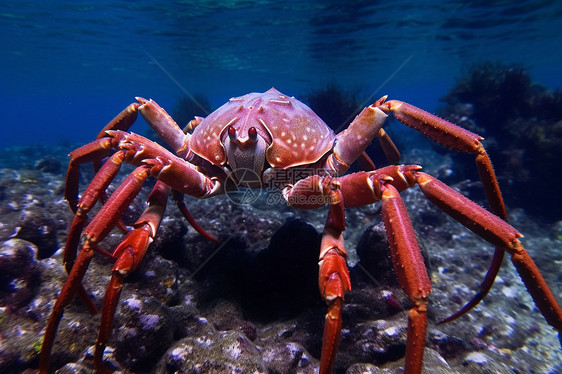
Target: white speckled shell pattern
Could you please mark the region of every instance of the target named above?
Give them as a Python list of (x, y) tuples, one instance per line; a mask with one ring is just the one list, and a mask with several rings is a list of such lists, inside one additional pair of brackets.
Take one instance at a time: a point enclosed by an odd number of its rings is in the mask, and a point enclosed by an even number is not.
[(223, 142), (227, 135), (226, 130), (230, 124), (234, 127), (239, 137), (246, 138), (250, 127), (254, 127), (268, 145), (266, 156), (268, 163), (274, 167), (285, 168), (310, 164), (316, 162), (332, 148), (335, 136), (333, 132), (309, 107), (292, 97), (286, 96), (273, 88), (264, 93), (252, 93), (232, 99), (205, 118), (194, 130), (190, 142), (190, 150), (217, 166), (224, 165), (227, 161), (227, 157)]

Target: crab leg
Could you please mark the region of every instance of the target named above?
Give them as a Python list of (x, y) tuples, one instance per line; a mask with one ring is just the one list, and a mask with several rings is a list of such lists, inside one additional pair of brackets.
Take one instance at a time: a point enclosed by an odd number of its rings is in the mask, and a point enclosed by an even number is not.
[[(373, 104), (363, 109), (346, 129), (336, 135), (336, 141), (333, 152), (327, 159), (325, 166), (328, 170), (332, 170), (337, 175), (341, 175), (347, 171), (353, 162), (357, 160), (376, 136), (378, 135), (387, 117), (388, 110), (383, 106), (381, 110), (380, 104), (386, 99), (386, 95)], [(385, 152), (393, 153), (392, 147), (389, 142), (389, 138), (385, 138), (382, 142)], [(381, 133), (381, 135), (386, 135), (386, 133)]]
[[(119, 170), (124, 158), (124, 152), (118, 152), (113, 155), (102, 167), (84, 193), (76, 206), (76, 213), (72, 222), (64, 249), (63, 263), (67, 273), (70, 273), (76, 259), (77, 252), (81, 234), (83, 229), (87, 222), (87, 214), (100, 198)], [(97, 314), (98, 310), (86, 292), (82, 284), (80, 284), (77, 292), (92, 314)]]
[(39, 363), (39, 372), (42, 374), (49, 374), (50, 355), (58, 327), (64, 311), (64, 308), (70, 304), (79, 286), (91, 260), (94, 250), (89, 242), (86, 242), (82, 248), (75, 265), (72, 269), (62, 290), (54, 305), (44, 334)]
[(345, 217), (341, 191), (336, 186), (332, 185), (335, 189), (330, 190), (329, 194), (330, 200), (330, 208), (326, 224), (323, 232), (319, 260), (319, 286), (321, 295), (328, 305), (328, 311), (326, 315), (320, 364), (320, 374), (325, 374), (329, 373), (333, 365), (340, 336), (342, 319), (341, 314), (345, 293), (351, 289), (349, 274), (346, 262), (346, 252), (342, 233), (345, 229)]
[[(409, 313), (405, 371), (409, 374), (421, 372), (427, 325), (427, 308), (428, 296), (431, 292), (431, 286), (415, 234), (402, 200), (397, 189), (389, 184), (383, 185), (379, 180), (392, 180), (383, 173), (371, 172), (357, 173), (342, 177), (336, 182), (329, 177), (312, 176), (299, 181), (292, 189), (284, 191), (287, 201), (297, 208), (306, 209), (316, 206), (304, 203), (308, 200), (316, 203), (330, 201), (330, 210), (322, 239), (320, 260), (320, 291), (329, 306), (325, 324), (321, 360), (320, 374), (329, 373), (335, 359), (335, 353), (341, 330), (341, 310), (345, 292), (351, 289), (345, 258), (346, 254), (342, 234), (344, 227), (344, 194), (341, 189), (332, 190), (327, 187), (341, 184), (350, 198), (350, 205), (363, 205), (383, 199), (383, 218), (389, 238), (394, 267), (402, 287), (414, 305)], [(369, 203), (359, 203), (357, 196), (368, 196)], [(418, 166), (413, 166), (404, 170), (418, 169)], [(378, 178), (370, 181), (369, 176)], [(401, 184), (402, 189), (408, 186)]]
[(104, 158), (110, 155), (112, 145), (111, 138), (103, 137), (76, 149), (69, 154), (71, 158), (66, 176), (65, 189), (65, 200), (67, 200), (72, 211), (76, 213), (77, 209), (79, 190), (80, 166), (85, 163), (100, 161)]
[[(76, 212), (76, 206), (78, 202), (78, 184), (81, 164), (93, 161), (96, 172), (100, 167), (102, 159), (108, 156), (112, 147), (115, 148), (115, 143), (103, 138), (111, 138), (115, 132), (127, 131), (135, 121), (139, 112), (147, 122), (166, 143), (171, 146), (178, 155), (185, 156), (191, 135), (183, 132), (167, 112), (152, 100), (147, 100), (141, 97), (136, 97), (138, 103), (133, 103), (128, 106), (102, 129), (96, 138), (97, 140), (70, 153), (72, 158), (68, 168), (65, 193), (65, 198), (68, 202), (73, 212)], [(213, 238), (204, 232), (192, 218), (189, 223), (195, 222), (194, 228), (205, 236)], [(202, 117), (196, 117), (196, 119), (190, 122), (190, 126), (195, 127), (201, 122)], [(105, 200), (105, 192), (102, 192), (101, 200)], [(123, 230), (125, 225), (118, 223)]]
[(395, 164), (399, 162), (400, 158), (400, 153), (392, 140), (385, 130), (381, 128), (377, 136), (379, 140), (379, 143), (387, 160), (391, 164)]
[(328, 312), (326, 313), (319, 374), (329, 374), (334, 363), (340, 335), (342, 319), (341, 314), (345, 293), (351, 289), (351, 285), (346, 260), (346, 252), (342, 233), (345, 229), (344, 201), (340, 186), (336, 179), (329, 177), (320, 177), (316, 175), (299, 181), (294, 187), (289, 186), (283, 190), (283, 194), (289, 205), (299, 209), (313, 209), (329, 203), (329, 212), (322, 236), (319, 260), (319, 288), (322, 297), (328, 305)]
[(200, 198), (205, 198), (217, 193), (221, 187), (219, 183), (196, 170), (196, 168), (188, 162), (172, 154), (167, 150), (158, 144), (136, 134), (119, 131), (108, 131), (108, 135), (112, 136), (113, 147), (117, 150), (122, 150), (126, 151), (126, 162), (137, 166), (145, 164), (150, 166), (150, 176), (154, 177), (162, 181), (175, 190), (184, 194)]
[(410, 299), (413, 305), (408, 314), (408, 330), (405, 360), (405, 372), (409, 374), (420, 373), (422, 368), (427, 326), (427, 310), (428, 296), (432, 292), (432, 288), (410, 219), (397, 189), (390, 184), (385, 184), (382, 194), (382, 215), (388, 237), (394, 268), (401, 286)]
[(65, 307), (69, 305), (81, 284), (82, 280), (91, 260), (98, 243), (106, 237), (132, 201), (137, 195), (149, 174), (149, 167), (145, 165), (137, 168), (124, 181), (110, 197), (108, 201), (84, 230), (85, 241), (80, 252), (56, 301), (47, 325), (43, 341), (40, 359), (39, 369), (41, 373), (48, 373), (50, 353), (53, 345), (57, 329), (63, 314)]
[[(78, 204), (83, 204), (82, 200), (78, 203), (73, 202), (78, 199), (78, 188), (79, 170), (78, 165), (100, 159), (108, 155), (113, 148), (124, 155), (122, 156), (112, 156), (104, 165), (84, 194), (91, 195), (92, 205), (99, 200), (122, 162), (125, 161), (134, 165), (148, 164), (152, 166), (151, 175), (160, 179), (182, 193), (198, 197), (206, 197), (219, 191), (220, 185), (199, 172), (188, 162), (172, 154), (157, 144), (137, 134), (132, 134), (121, 131), (107, 130), (105, 137), (81, 147), (71, 153), (72, 158), (67, 177), (67, 187), (65, 193), (66, 198), (76, 213)], [(194, 228), (206, 237), (213, 238), (195, 223)], [(181, 202), (177, 204), (184, 214)], [(76, 232), (79, 227), (75, 226), (77, 230), (71, 229), (71, 233)], [(79, 236), (72, 239), (77, 242)], [(191, 218), (190, 223), (195, 222)]]
[[(98, 243), (103, 240), (120, 219), (124, 211), (140, 190), (146, 178), (151, 176), (180, 192), (198, 197), (206, 197), (220, 189), (220, 184), (200, 173), (189, 163), (171, 154), (161, 146), (138, 135), (126, 133), (119, 130), (109, 130), (105, 132), (108, 136), (95, 141), (81, 148), (78, 157), (73, 159), (82, 161), (95, 158), (112, 148), (117, 150), (127, 162), (138, 166), (132, 174), (128, 176), (84, 230), (86, 240), (55, 305), (46, 330), (42, 352), (41, 367), (43, 371), (47, 370), (50, 351), (54, 340), (56, 330), (65, 307), (69, 304), (77, 290), (81, 288), (81, 281), (87, 268)], [(121, 162), (120, 156), (115, 156), (111, 161), (116, 165), (108, 164), (107, 169), (101, 169), (96, 178), (92, 189), (86, 191), (81, 207), (87, 211), (92, 203), (98, 198), (104, 186), (111, 181), (112, 174), (118, 170), (117, 164)], [(85, 219), (81, 212), (76, 219), (70, 241), (71, 245), (76, 241), (74, 233), (78, 232), (85, 223)], [(73, 251), (68, 251), (65, 256), (69, 265), (75, 256)], [(134, 236), (140, 235), (138, 231)]]
[(141, 97), (135, 97), (140, 104), (139, 111), (148, 124), (149, 124), (162, 139), (167, 144), (181, 157), (185, 156), (191, 135), (182, 131), (182, 130), (165, 110), (158, 105), (154, 100), (147, 100)]
[(133, 229), (117, 247), (112, 255), (117, 259), (112, 270), (112, 276), (107, 288), (102, 309), (100, 329), (95, 349), (94, 358), (96, 369), (101, 372), (108, 372), (103, 365), (103, 353), (111, 332), (111, 327), (119, 297), (121, 293), (124, 278), (137, 269), (144, 257), (147, 249), (155, 236), (165, 211), (167, 199), (169, 192), (169, 187), (160, 181), (157, 182), (148, 199), (149, 205), (133, 226)]
[[(406, 212), (398, 193), (417, 184), (430, 201), (469, 229), (501, 250), (509, 253), (513, 262), (536, 305), (548, 323), (562, 333), (562, 311), (535, 264), (523, 247), (519, 240), (522, 235), (508, 223), (433, 177), (419, 171), (420, 167), (416, 165), (387, 166), (372, 172), (360, 172), (337, 178), (345, 207), (362, 206), (383, 200), (383, 217), (388, 234), (396, 270), (401, 285), (409, 296), (414, 305), (409, 315), (406, 373), (420, 372), (423, 352), (426, 320), (425, 313), (426, 298), (431, 289), (422, 260), (418, 255), (417, 244)], [(285, 190), (284, 194), (289, 204), (300, 209), (311, 209), (326, 201), (327, 193), (325, 188), (318, 188), (330, 182), (331, 177), (313, 176), (300, 181), (291, 189)]]
[(220, 241), (207, 232), (198, 224), (189, 211), (186, 205), (183, 200), (184, 195), (174, 190), (172, 193), (172, 197), (178, 207), (178, 208), (184, 217), (188, 222), (198, 233), (202, 235), (208, 239), (220, 244)]
[(400, 101), (392, 100), (381, 104), (390, 110), (399, 121), (415, 129), (440, 144), (457, 151), (476, 155), (476, 164), (492, 211), (503, 218), (507, 216), (505, 207), (491, 161), (480, 141), (484, 138), (414, 106)]
[(562, 333), (562, 310), (553, 295), (537, 267), (518, 239), (523, 236), (503, 220), (482, 208), (470, 200), (438, 180), (424, 173), (418, 172), (415, 175), (416, 181), (428, 199), (458, 221), (477, 234), (491, 243), (509, 253), (512, 261), (531, 296), (548, 323), (558, 331)]
[(120, 151), (111, 156), (98, 172), (82, 196), (76, 207), (76, 213), (71, 225), (65, 247), (63, 262), (68, 273), (73, 265), (75, 260), (80, 237), (82, 230), (87, 222), (87, 214), (96, 203), (100, 200), (101, 196), (117, 174), (124, 160), (125, 156), (124, 152)]
[[(512, 260), (535, 303), (549, 324), (554, 327), (557, 331), (562, 332), (562, 311), (535, 264), (523, 247), (518, 239), (522, 236), (518, 231), (498, 216), (491, 213), (430, 175), (418, 171), (420, 167), (413, 165), (393, 166), (383, 168), (371, 173), (364, 172), (347, 175), (338, 179), (340, 183), (346, 206), (357, 206), (361, 204), (365, 205), (378, 201), (379, 191), (381, 182), (384, 186), (390, 183), (400, 191), (418, 184), (422, 191), (431, 202), (472, 231), (498, 248), (512, 255)], [(382, 180), (377, 184), (376, 179), (386, 174), (386, 181)], [(369, 189), (372, 191), (370, 195), (364, 192)], [(357, 192), (363, 192), (359, 198)]]
[(462, 316), (468, 312), (480, 302), (488, 294), (501, 267), (505, 252), (500, 248), (496, 248), (489, 268), (483, 280), (479, 286), (479, 290), (475, 294), (472, 299), (456, 312), (440, 321), (438, 324), (442, 324), (450, 322)]
[(127, 131), (132, 125), (136, 121), (138, 114), (139, 104), (135, 102), (126, 107), (125, 109), (114, 118), (100, 131), (96, 137), (96, 140), (107, 136), (106, 131), (111, 130), (118, 130)]
[[(385, 130), (381, 128), (378, 133), (377, 136), (379, 143), (387, 161), (391, 164), (395, 164), (399, 162), (400, 158), (400, 153), (392, 140)], [(375, 165), (371, 159), (365, 151), (363, 151), (356, 161), (362, 171), (371, 171), (376, 169)]]
[[(408, 317), (408, 338), (406, 350), (405, 373), (421, 373), (427, 325), (427, 310), (428, 296), (431, 292), (431, 285), (410, 220), (398, 191), (410, 187), (410, 183), (398, 175), (420, 169), (415, 165), (398, 167), (394, 166), (380, 169), (373, 172), (361, 172), (343, 176), (337, 179), (342, 188), (338, 188), (339, 205), (343, 200), (345, 206), (356, 206), (365, 205), (382, 200), (383, 218), (388, 235), (394, 266), (401, 286), (409, 297), (413, 305)], [(293, 206), (303, 209), (311, 208), (304, 201), (323, 202), (328, 195), (326, 189), (316, 186), (326, 186), (330, 181), (330, 177), (313, 176), (300, 181), (290, 190), (284, 192), (288, 202), (302, 202)], [(320, 373), (327, 373), (333, 362), (335, 354), (329, 350), (336, 346), (337, 340), (326, 346), (331, 340), (326, 335), (329, 326), (331, 335), (338, 340), (341, 323), (336, 317), (332, 323), (328, 325), (328, 313), (326, 322)], [(335, 298), (338, 304), (332, 307), (340, 311), (343, 300), (343, 292), (341, 298)], [(394, 179), (389, 174), (395, 174), (397, 187), (390, 184)], [(331, 216), (337, 206), (331, 202), (330, 209)], [(332, 237), (326, 235), (329, 226), (328, 222), (322, 239)], [(295, 196), (308, 198), (296, 200)], [(341, 234), (341, 230), (336, 232)]]
[[(340, 183), (346, 206), (354, 206), (370, 204), (379, 200), (379, 189), (391, 183), (399, 192), (417, 184), (429, 200), (453, 218), (484, 239), (503, 251), (512, 255), (511, 259), (534, 301), (548, 323), (558, 331), (562, 333), (562, 311), (540, 272), (518, 239), (522, 236), (518, 231), (495, 214), (489, 212), (442, 182), (427, 174), (419, 171), (420, 167), (414, 165), (392, 166), (379, 169), (375, 172), (362, 172), (344, 176), (338, 179)], [(379, 180), (384, 175), (385, 179)]]
[[(505, 206), (493, 167), (490, 159), (481, 143), (482, 137), (407, 103), (392, 100), (381, 104), (382, 106), (388, 108), (399, 121), (415, 129), (440, 144), (457, 151), (474, 154), (477, 167), (491, 211), (503, 219), (508, 220)], [(496, 247), (493, 259), (477, 294), (460, 310), (442, 321), (441, 323), (451, 321), (463, 315), (480, 302), (490, 290), (499, 271), (503, 258), (504, 251)]]
[(99, 169), (99, 165), (102, 159), (108, 156), (110, 151), (110, 144), (107, 139), (102, 139), (108, 136), (106, 131), (111, 130), (120, 130), (127, 131), (137, 118), (139, 103), (133, 103), (128, 106), (104, 127), (96, 137), (96, 141), (92, 142), (73, 151), (69, 155), (71, 158), (66, 176), (65, 193), (65, 198), (68, 202), (72, 211), (76, 213), (76, 205), (78, 202), (78, 191), (80, 171), (80, 165), (84, 163), (92, 162), (97, 165), (95, 169)]

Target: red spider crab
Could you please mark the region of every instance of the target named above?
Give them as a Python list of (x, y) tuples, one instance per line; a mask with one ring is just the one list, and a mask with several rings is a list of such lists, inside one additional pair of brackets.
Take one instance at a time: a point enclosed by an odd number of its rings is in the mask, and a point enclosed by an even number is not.
[[(93, 312), (97, 310), (80, 284), (99, 243), (120, 223), (121, 215), (137, 194), (148, 177), (156, 178), (157, 182), (148, 199), (148, 206), (112, 254), (115, 259), (111, 279), (103, 303), (101, 324), (94, 355), (96, 370), (106, 372), (102, 359), (124, 278), (138, 267), (161, 222), (170, 190), (182, 212), (198, 231), (205, 233), (191, 218), (182, 199), (183, 194), (206, 198), (227, 192), (227, 177), (246, 187), (261, 187), (275, 180), (277, 171), (307, 167), (315, 173), (294, 182), (282, 181), (282, 194), (289, 204), (298, 209), (313, 209), (329, 203), (329, 211), (323, 234), (319, 258), (319, 290), (328, 307), (325, 322), (320, 368), (320, 374), (330, 373), (335, 358), (342, 320), (341, 311), (346, 291), (351, 288), (342, 233), (345, 229), (344, 208), (362, 206), (382, 200), (382, 215), (389, 239), (394, 266), (401, 285), (413, 304), (409, 312), (405, 373), (421, 373), (426, 335), (428, 299), (432, 289), (413, 229), (399, 192), (417, 184), (429, 200), (461, 223), (496, 247), (494, 260), (478, 295), (460, 311), (447, 320), (454, 319), (478, 303), (489, 289), (499, 268), (504, 251), (508, 253), (537, 306), (549, 324), (562, 332), (562, 311), (534, 263), (519, 241), (521, 234), (506, 222), (505, 208), (490, 160), (477, 135), (404, 102), (386, 100), (386, 95), (363, 110), (344, 131), (336, 134), (306, 105), (273, 89), (263, 93), (251, 93), (231, 100), (205, 118), (195, 118), (183, 132), (167, 113), (154, 102), (139, 98), (106, 126), (94, 141), (72, 152), (67, 176), (65, 196), (75, 214), (65, 247), (64, 260), (68, 278), (54, 306), (45, 332), (39, 367), (41, 373), (48, 373), (50, 355), (58, 325), (65, 308), (77, 293)], [(391, 159), (399, 154), (382, 128), (390, 113), (400, 121), (452, 150), (474, 154), (492, 214), (428, 174), (421, 172), (418, 165), (392, 166), (344, 175), (352, 163), (364, 156), (364, 150), (376, 136)], [(136, 119), (138, 111), (175, 153), (139, 135), (126, 132)], [(78, 201), (79, 167), (85, 162), (94, 162), (99, 171)], [(106, 201), (105, 192), (124, 161), (137, 167)], [(106, 202), (89, 223), (87, 213), (100, 199)]]

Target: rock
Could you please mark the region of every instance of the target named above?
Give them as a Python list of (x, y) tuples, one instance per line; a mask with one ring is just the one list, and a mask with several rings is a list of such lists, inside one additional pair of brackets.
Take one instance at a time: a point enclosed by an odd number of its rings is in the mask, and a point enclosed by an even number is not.
[[(350, 366), (345, 373), (348, 374), (402, 374), (403, 372), (404, 359), (402, 359), (387, 364), (382, 367), (378, 367), (371, 364), (361, 363)], [(424, 352), (423, 374), (458, 374), (458, 371), (450, 367), (446, 361), (434, 350), (426, 348)]]
[(26, 240), (35, 244), (38, 248), (37, 257), (41, 259), (49, 257), (58, 249), (56, 222), (52, 218), (51, 214), (45, 211), (44, 207), (38, 207), (34, 206), (23, 210), (20, 220), (16, 224), (15, 233), (13, 237)]
[(389, 285), (398, 285), (398, 280), (394, 270), (389, 245), (385, 228), (382, 221), (366, 229), (357, 246), (357, 254), (360, 260), (358, 264), (362, 272), (357, 272), (357, 276), (361, 278), (367, 277), (366, 281), (373, 280), (380, 284)]
[(225, 298), (238, 300), (245, 315), (249, 318), (259, 321), (270, 321), (282, 318), (292, 318), (308, 307), (320, 304), (321, 300), (317, 282), (318, 274), (318, 260), (320, 237), (315, 228), (301, 220), (289, 220), (273, 235), (269, 247), (259, 252), (254, 251), (244, 245), (244, 243), (233, 238), (223, 245), (220, 254), (212, 257), (198, 277), (204, 275), (206, 286), (199, 296), (203, 301), (212, 298)]
[(26, 306), (36, 295), (39, 289), (41, 274), (40, 266), (38, 268), (35, 258), (38, 252), (37, 247), (33, 244), (24, 240), (18, 239), (11, 239), (0, 244), (0, 307), (16, 310)]
[(266, 365), (268, 374), (300, 373), (305, 374), (309, 373), (311, 374), (316, 373), (318, 367), (316, 361), (311, 359), (305, 349), (300, 345), (296, 343), (286, 343), (272, 346), (268, 346), (264, 348), (262, 355), (263, 360)]
[(138, 298), (134, 294), (132, 297), (122, 300), (120, 311), (114, 324), (115, 328), (109, 344), (115, 343), (115, 357), (122, 366), (130, 368), (135, 371), (144, 371), (155, 363), (174, 340), (175, 325), (176, 321), (172, 318), (173, 314), (155, 298)]
[(260, 252), (257, 257), (255, 270), (248, 286), (246, 299), (243, 303), (246, 311), (255, 315), (260, 321), (263, 317), (256, 316), (260, 314), (268, 320), (293, 317), (308, 307), (319, 304), (321, 300), (320, 293), (318, 289), (318, 260), (321, 238), (314, 227), (301, 220), (289, 220), (273, 234), (268, 248)]
[(491, 372), (499, 374), (512, 374), (513, 372), (512, 368), (508, 365), (503, 364), (491, 358), (488, 354), (481, 352), (469, 352), (464, 358), (463, 365), (466, 370), (472, 372)]
[(163, 373), (171, 373), (178, 372), (183, 373), (200, 372), (220, 374), (229, 372), (252, 373), (267, 373), (267, 368), (261, 363), (261, 354), (259, 349), (241, 333), (233, 331), (220, 332), (210, 328), (205, 334), (198, 337), (186, 337), (173, 344), (166, 352), (157, 366), (156, 371)]
[(61, 164), (59, 160), (53, 157), (45, 157), (38, 161), (35, 165), (35, 169), (37, 169), (44, 172), (53, 173), (59, 173), (61, 170)]
[[(342, 333), (341, 343), (342, 351), (340, 351), (339, 359), (344, 368), (355, 362), (364, 362), (378, 364), (383, 364), (387, 362), (397, 360), (404, 356), (406, 344), (407, 325), (402, 317), (398, 317), (386, 320), (367, 321), (356, 325)], [(344, 355), (348, 357), (341, 357)]]

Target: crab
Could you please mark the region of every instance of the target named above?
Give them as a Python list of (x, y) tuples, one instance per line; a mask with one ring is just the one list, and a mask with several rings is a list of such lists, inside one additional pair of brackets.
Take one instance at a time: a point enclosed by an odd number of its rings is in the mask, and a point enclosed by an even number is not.
[[(288, 204), (297, 209), (314, 209), (325, 205), (329, 206), (319, 254), (319, 290), (327, 305), (320, 362), (320, 374), (330, 373), (334, 364), (342, 321), (342, 308), (346, 292), (351, 289), (343, 236), (345, 225), (344, 208), (363, 206), (382, 201), (382, 216), (389, 240), (392, 259), (399, 283), (411, 301), (405, 358), (405, 373), (421, 373), (427, 326), (427, 308), (432, 288), (413, 228), (400, 193), (417, 184), (432, 203), (496, 247), (494, 258), (477, 295), (461, 310), (447, 319), (452, 320), (467, 312), (483, 298), (491, 287), (504, 254), (508, 253), (540, 312), (557, 331), (562, 331), (562, 311), (535, 264), (519, 241), (521, 234), (506, 221), (507, 214), (490, 159), (481, 143), (482, 137), (407, 103), (383, 97), (361, 111), (346, 129), (336, 134), (305, 104), (272, 88), (264, 93), (252, 93), (232, 99), (205, 118), (196, 117), (182, 130), (164, 110), (153, 101), (139, 97), (108, 124), (92, 142), (73, 151), (67, 174), (65, 197), (75, 215), (68, 234), (63, 260), (68, 277), (54, 305), (45, 331), (39, 365), (40, 373), (49, 373), (50, 354), (64, 309), (77, 294), (94, 314), (97, 310), (81, 283), (95, 252), (104, 252), (98, 245), (116, 226), (126, 230), (120, 218), (150, 176), (157, 180), (147, 200), (148, 206), (110, 255), (115, 261), (103, 303), (99, 335), (95, 346), (94, 361), (97, 372), (109, 372), (102, 360), (124, 279), (138, 267), (155, 235), (163, 217), (170, 192), (184, 217), (202, 234), (216, 241), (195, 222), (182, 199), (185, 194), (198, 198), (208, 198), (230, 191), (229, 179), (239, 186), (258, 189), (276, 183)], [(366, 171), (344, 174), (356, 160), (369, 160), (363, 151), (377, 137), (388, 158), (396, 162), (400, 155), (382, 126), (390, 115), (439, 143), (453, 150), (473, 154), (490, 207), (488, 211), (437, 179), (423, 172), (419, 165), (392, 165), (376, 169), (372, 163)], [(140, 113), (172, 151), (135, 133), (127, 132)], [(79, 199), (80, 165), (93, 161), (97, 174)], [(136, 167), (110, 196), (106, 197), (106, 190), (125, 162)], [(279, 177), (282, 170), (308, 170), (295, 180)], [(90, 221), (86, 214), (100, 201), (104, 204)]]

